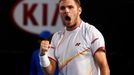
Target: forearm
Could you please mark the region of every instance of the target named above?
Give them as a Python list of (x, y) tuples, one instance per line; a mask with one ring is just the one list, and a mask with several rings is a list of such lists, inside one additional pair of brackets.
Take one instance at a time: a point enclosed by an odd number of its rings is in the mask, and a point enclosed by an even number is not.
[(45, 75), (54, 75), (54, 68), (53, 70), (52, 65), (47, 66), (49, 67), (42, 67), (42, 69)]
[(48, 55), (47, 51), (48, 53), (48, 49), (52, 46), (50, 46), (49, 41), (45, 40), (44, 39), (41, 43), (40, 50), (39, 59), (40, 57), (40, 64), (42, 68), (44, 73), (46, 74), (44, 75), (53, 75), (56, 67), (56, 61), (48, 57), (47, 53)]
[(44, 73), (47, 75), (53, 75), (55, 70), (55, 66), (56, 68), (55, 63), (57, 63), (53, 60), (47, 57), (49, 56), (45, 55), (44, 56), (40, 56), (40, 64), (42, 68)]
[(110, 75), (110, 70), (108, 66), (104, 66), (106, 67), (100, 67), (100, 69), (101, 75)]

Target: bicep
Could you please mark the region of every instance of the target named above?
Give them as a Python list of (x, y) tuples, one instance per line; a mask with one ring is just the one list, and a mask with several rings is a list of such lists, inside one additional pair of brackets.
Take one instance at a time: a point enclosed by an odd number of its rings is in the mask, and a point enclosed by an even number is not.
[(106, 52), (104, 52), (104, 50), (100, 48), (101, 49), (97, 49), (99, 50), (95, 53), (95, 59), (97, 62), (100, 68), (101, 74), (102, 75), (110, 75), (110, 71), (109, 67), (106, 56)]
[(97, 50), (94, 55), (94, 57), (98, 64), (99, 64), (100, 68), (104, 67), (108, 65), (106, 56), (106, 52), (104, 48), (101, 48), (97, 49)]

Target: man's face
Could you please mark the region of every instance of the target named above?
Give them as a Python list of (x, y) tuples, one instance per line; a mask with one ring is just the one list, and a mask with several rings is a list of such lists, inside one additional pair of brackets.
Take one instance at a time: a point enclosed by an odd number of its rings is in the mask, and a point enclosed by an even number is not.
[(79, 18), (81, 13), (81, 9), (80, 6), (77, 5), (74, 0), (62, 0), (59, 4), (59, 11), (64, 24), (68, 27), (71, 27), (77, 23), (78, 19)]

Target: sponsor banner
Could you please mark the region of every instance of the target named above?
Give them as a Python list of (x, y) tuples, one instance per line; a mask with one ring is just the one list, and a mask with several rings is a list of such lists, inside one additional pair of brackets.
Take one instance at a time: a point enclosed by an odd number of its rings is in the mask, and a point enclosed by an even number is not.
[(19, 2), (18, 2), (14, 8), (12, 13), (13, 19), (18, 27), (19, 27), (25, 31), (33, 34), (39, 34), (44, 31), (48, 31), (52, 34), (57, 31), (63, 28), (64, 26), (62, 22), (61, 18), (59, 14), (58, 4), (58, 0), (23, 0)]

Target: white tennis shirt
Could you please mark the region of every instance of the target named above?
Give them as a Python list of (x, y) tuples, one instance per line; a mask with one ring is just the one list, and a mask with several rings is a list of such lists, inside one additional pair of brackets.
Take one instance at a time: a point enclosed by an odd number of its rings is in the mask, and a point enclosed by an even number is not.
[(60, 70), (59, 75), (100, 75), (100, 70), (98, 65), (94, 59), (94, 54), (97, 50), (97, 49), (101, 47), (105, 47), (104, 37), (102, 35), (98, 29), (94, 26), (87, 23), (83, 21), (82, 21), (79, 28), (78, 26), (75, 30), (71, 31), (67, 31), (66, 28), (60, 31), (55, 33), (52, 38), (51, 42), (52, 48), (51, 47), (48, 51), (48, 56), (57, 62), (58, 62)]

